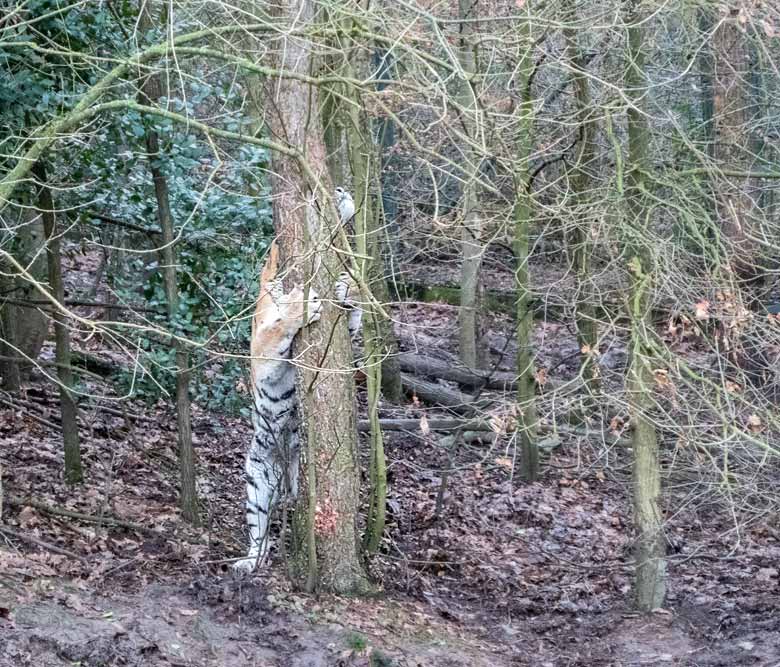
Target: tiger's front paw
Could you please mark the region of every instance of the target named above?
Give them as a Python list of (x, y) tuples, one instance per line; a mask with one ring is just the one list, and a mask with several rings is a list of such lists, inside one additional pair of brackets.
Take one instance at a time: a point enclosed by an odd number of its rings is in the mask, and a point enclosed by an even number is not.
[(334, 290), (336, 302), (341, 305), (346, 305), (347, 299), (351, 286), (351, 278), (347, 272), (342, 272), (337, 279)]
[(258, 561), (257, 557), (250, 557), (239, 560), (232, 565), (233, 571), (238, 574), (243, 576), (251, 574), (255, 569)]
[(308, 319), (307, 324), (311, 324), (321, 319), (322, 302), (319, 296), (315, 290), (311, 289), (309, 293), (308, 314)]

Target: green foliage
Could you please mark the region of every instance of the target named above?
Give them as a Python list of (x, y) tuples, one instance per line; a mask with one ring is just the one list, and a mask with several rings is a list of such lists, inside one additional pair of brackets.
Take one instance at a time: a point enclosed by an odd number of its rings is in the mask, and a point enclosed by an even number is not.
[(370, 667), (393, 667), (397, 664), (391, 657), (387, 655), (379, 649), (374, 648), (369, 657), (369, 661)]
[[(20, 136), (25, 136), (25, 128), (37, 126), (73, 107), (81, 93), (102, 74), (92, 58), (110, 52), (117, 55), (127, 52), (127, 41), (122, 30), (133, 25), (134, 11), (130, 3), (115, 3), (113, 15), (105, 3), (87, 3), (72, 9), (58, 0), (29, 0), (19, 5), (20, 9), (3, 33), (3, 43), (0, 47), (0, 107), (3, 111), (0, 117), (1, 155), (12, 155)], [(32, 42), (49, 50), (45, 54), (31, 49), (10, 46), (13, 42)]]
[(357, 652), (365, 650), (368, 644), (366, 637), (361, 634), (357, 632), (352, 632), (347, 635), (346, 639), (346, 643), (349, 648), (353, 651)]
[[(69, 233), (83, 232), (82, 246), (108, 246), (115, 257), (108, 280), (122, 302), (143, 304), (159, 313), (146, 316), (153, 326), (194, 342), (192, 397), (205, 407), (240, 410), (247, 398), (234, 390), (246, 373), (246, 362), (223, 355), (247, 355), (250, 321), (245, 312), (255, 299), (258, 266), (272, 231), (267, 183), (259, 175), (267, 172), (268, 154), (255, 147), (213, 144), (166, 119), (144, 117), (134, 110), (96, 119), (86, 133), (61, 141), (47, 159), (65, 187), (57, 189), (58, 205), (82, 225)], [(137, 3), (89, 3), (72, 8), (58, 0), (30, 0), (21, 4), (17, 22), (3, 31), (3, 44), (0, 48), (0, 169), (21, 150), (28, 134), (73, 107), (87, 88), (100, 78), (116, 59), (128, 56), (134, 49)], [(207, 70), (196, 68), (186, 80), (169, 82), (168, 97), (160, 99), (160, 105), (192, 118), (208, 115), (213, 123), (234, 131), (253, 132), (243, 122), (243, 95), (232, 72)], [(172, 323), (166, 315), (166, 300), (158, 264), (159, 235), (144, 234), (101, 223), (95, 227), (94, 212), (150, 230), (160, 229), (145, 137), (153, 130), (160, 136), (160, 154), (152, 164), (165, 174), (170, 192), (171, 213), (179, 236), (176, 247), (179, 282), (179, 307)], [(174, 391), (174, 361), (168, 336), (150, 333), (132, 341), (141, 353), (138, 367), (121, 379), (134, 395), (153, 401)], [(134, 85), (117, 86), (112, 94), (132, 99), (137, 94)], [(49, 50), (46, 54), (34, 49), (8, 46), (11, 41), (32, 42)], [(141, 44), (160, 40), (152, 31), (140, 40)], [(0, 243), (13, 248), (13, 239), (3, 237)]]
[[(264, 254), (273, 230), (267, 194), (256, 198), (244, 193), (265, 187), (255, 181), (255, 175), (267, 166), (267, 153), (256, 148), (239, 147), (233, 160), (220, 165), (213, 157), (207, 144), (169, 124), (163, 123), (155, 126), (167, 151), (160, 158), (160, 166), (167, 177), (172, 214), (182, 239), (177, 245), (179, 292), (179, 308), (171, 330), (177, 335), (202, 345), (193, 356), (193, 399), (204, 407), (239, 412), (245, 409), (246, 396), (236, 391), (236, 386), (245, 379), (246, 364), (243, 360), (214, 356), (218, 353), (247, 355), (250, 324), (247, 310), (254, 300), (260, 259)], [(126, 172), (126, 186), (119, 192), (114, 186), (106, 193), (107, 207), (114, 216), (156, 229), (156, 204), (147, 159), (142, 159)], [(165, 316), (166, 299), (161, 272), (157, 270), (157, 255), (144, 254), (131, 259), (123, 276), (116, 277), (119, 294), (129, 301), (137, 301), (140, 290), (147, 305), (162, 313), (153, 319), (158, 326), (168, 329), (170, 324)], [(155, 401), (165, 392), (174, 392), (173, 355), (165, 342), (148, 338), (143, 340), (144, 360), (148, 376), (122, 378), (136, 395)], [(152, 248), (156, 245), (145, 239), (145, 247)], [(131, 125), (136, 119), (122, 119)]]

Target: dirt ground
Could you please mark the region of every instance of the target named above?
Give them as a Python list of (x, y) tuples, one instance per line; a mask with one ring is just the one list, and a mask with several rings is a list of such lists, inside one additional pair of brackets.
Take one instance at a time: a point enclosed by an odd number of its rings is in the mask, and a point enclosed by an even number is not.
[[(367, 600), (296, 594), (286, 584), (280, 559), (250, 579), (235, 579), (228, 564), (244, 552), (242, 458), (251, 433), (247, 420), (211, 414), (194, 405), (193, 425), (205, 526), (196, 530), (182, 523), (178, 511), (175, 419), (168, 404), (93, 401), (82, 406), (86, 486), (72, 491), (63, 484), (56, 396), (40, 377), (28, 384), (23, 404), (0, 406), (0, 453), (6, 499), (0, 531), (0, 667), (45, 666), (336, 667), (452, 667), (680, 665), (702, 667), (750, 665), (780, 667), (780, 533), (774, 511), (752, 512), (728, 503), (678, 462), (682, 454), (665, 444), (663, 461), (669, 562), (667, 607), (644, 617), (631, 611), (630, 454), (617, 437), (597, 439), (562, 427), (547, 438), (540, 482), (524, 485), (515, 477), (516, 451), (511, 436), (456, 445), (423, 430), (388, 434), (389, 492), (387, 533), (381, 551), (367, 566), (383, 593)], [(441, 304), (410, 304), (396, 311), (403, 348), (451, 360), (456, 336), (455, 310)], [(536, 333), (540, 364), (553, 379), (565, 381), (576, 369), (576, 341), (564, 325), (539, 322)], [(497, 315), (489, 332), (495, 364), (512, 366), (511, 323)], [(382, 417), (432, 418), (442, 413), (411, 401), (403, 406), (381, 405)], [(541, 397), (542, 421), (552, 425), (564, 399)], [(620, 375), (624, 354), (616, 340), (610, 362), (604, 354), (605, 371)]]

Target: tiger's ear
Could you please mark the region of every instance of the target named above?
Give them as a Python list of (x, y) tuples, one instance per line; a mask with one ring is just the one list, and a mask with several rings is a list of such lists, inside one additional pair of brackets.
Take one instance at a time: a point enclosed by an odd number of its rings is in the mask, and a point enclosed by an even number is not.
[(278, 254), (279, 256), (278, 244), (274, 238), (266, 255), (265, 263), (262, 270), (260, 280), (261, 286), (267, 284), (275, 279), (278, 269)]

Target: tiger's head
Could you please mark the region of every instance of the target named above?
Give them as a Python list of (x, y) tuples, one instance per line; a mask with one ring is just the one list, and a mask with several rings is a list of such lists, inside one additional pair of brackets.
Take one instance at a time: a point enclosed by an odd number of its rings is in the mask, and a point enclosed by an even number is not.
[(278, 268), (278, 247), (275, 241), (271, 245), (261, 276), (260, 290), (252, 325), (252, 334), (251, 353), (253, 357), (271, 359), (284, 358), (288, 355), (293, 338), (303, 327), (320, 319), (322, 306), (321, 300), (315, 290), (309, 288), (307, 300), (302, 286), (296, 286), (288, 293), (284, 292), (281, 280), (276, 279)]

